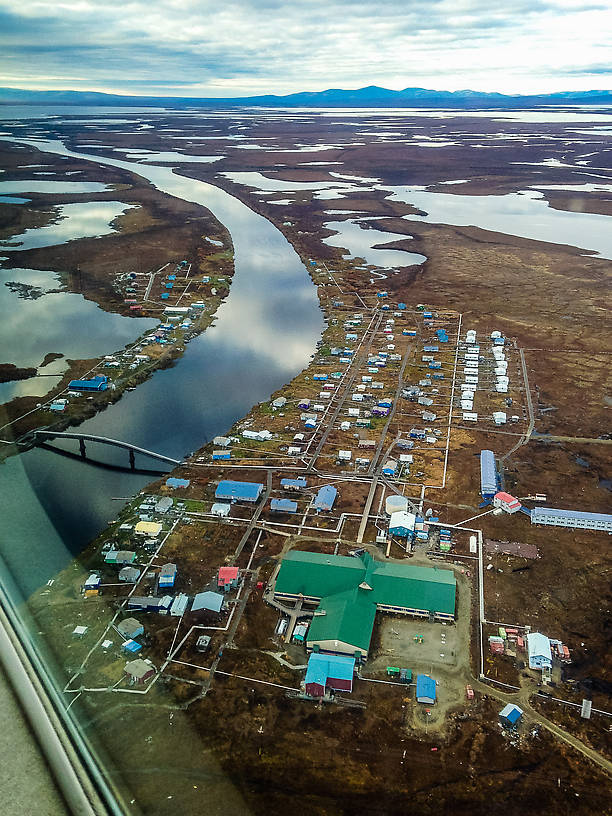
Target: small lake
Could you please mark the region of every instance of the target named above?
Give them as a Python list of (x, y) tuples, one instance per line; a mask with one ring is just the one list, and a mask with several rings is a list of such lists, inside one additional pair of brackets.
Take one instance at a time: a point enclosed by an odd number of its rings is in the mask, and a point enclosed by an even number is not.
[(328, 221), (323, 225), (329, 229), (334, 230), (337, 234), (324, 239), (324, 243), (336, 247), (348, 249), (348, 257), (355, 258), (363, 258), (367, 264), (387, 269), (402, 267), (423, 263), (427, 258), (423, 255), (396, 249), (373, 248), (377, 245), (408, 238), (411, 236), (404, 236), (372, 228), (361, 228), (359, 220)]
[(564, 244), (594, 251), (604, 258), (612, 259), (612, 220), (609, 216), (582, 212), (572, 212), (552, 209), (541, 192), (531, 190), (503, 195), (464, 195), (431, 192), (420, 187), (385, 187), (377, 188), (391, 191), (391, 199), (413, 205), (426, 212), (427, 216), (405, 215), (403, 219), (458, 226), (473, 226), (483, 229), (556, 244)]
[(53, 209), (56, 213), (53, 223), (38, 228), (28, 228), (22, 233), (13, 235), (10, 239), (0, 240), (0, 250), (19, 251), (62, 244), (75, 239), (90, 237), (98, 237), (115, 231), (112, 221), (134, 207), (117, 201), (99, 201), (53, 205)]

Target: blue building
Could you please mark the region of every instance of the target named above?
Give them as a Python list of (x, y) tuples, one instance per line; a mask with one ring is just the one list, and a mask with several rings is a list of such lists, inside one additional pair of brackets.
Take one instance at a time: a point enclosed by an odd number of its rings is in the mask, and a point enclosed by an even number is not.
[(161, 567), (159, 575), (159, 589), (173, 587), (174, 585), (177, 573), (177, 566), (173, 563), (167, 563)]
[(214, 450), (212, 456), (212, 460), (231, 460), (231, 450)]
[(518, 706), (508, 703), (499, 714), (500, 722), (506, 727), (514, 728), (524, 712)]
[(438, 352), (439, 350), (439, 346), (437, 345), (425, 345), (423, 349), (426, 352)]
[(271, 510), (279, 512), (295, 513), (298, 507), (297, 502), (293, 501), (289, 499), (272, 499), (270, 503)]
[(88, 380), (77, 379), (70, 381), (68, 389), (82, 391), (103, 391), (107, 389), (108, 385), (108, 381), (106, 375), (98, 375)]
[(497, 491), (497, 475), (494, 455), (492, 451), (488, 450), (481, 450), (480, 459), (481, 483), (481, 494), (484, 499), (491, 499)]
[(431, 705), (435, 704), (436, 698), (436, 681), (428, 675), (418, 674), (416, 680), (416, 696), (417, 702)]
[(216, 500), (228, 500), (256, 502), (259, 498), (264, 489), (264, 485), (260, 483), (256, 483), (226, 480), (220, 481), (215, 493)]
[(299, 477), (295, 479), (289, 478), (282, 478), (280, 483), (282, 488), (290, 490), (299, 490), (307, 488), (307, 480), (303, 477)]
[(323, 697), (326, 689), (330, 689), (351, 692), (356, 658), (336, 655), (312, 653), (309, 658), (305, 680), (305, 689), (307, 694), (313, 697)]
[(166, 486), (170, 488), (185, 488), (189, 486), (191, 480), (173, 477), (169, 477), (166, 481)]
[(319, 490), (314, 501), (314, 507), (317, 512), (324, 511), (328, 511), (332, 509), (337, 496), (337, 489), (331, 485), (324, 485)]

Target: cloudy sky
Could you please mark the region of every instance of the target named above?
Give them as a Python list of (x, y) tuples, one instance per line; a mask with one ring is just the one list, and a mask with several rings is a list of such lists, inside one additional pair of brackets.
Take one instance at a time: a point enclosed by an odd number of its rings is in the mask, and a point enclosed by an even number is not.
[(0, 0), (0, 85), (19, 88), (92, 90), (153, 95), (228, 96), (358, 87), (373, 84), (395, 89), (413, 86), (451, 90), (464, 89), (523, 93), (566, 90), (608, 89), (612, 87), (612, 6), (609, 0), (508, 0), (500, 4), (486, 0), (223, 0), (21, 0)]

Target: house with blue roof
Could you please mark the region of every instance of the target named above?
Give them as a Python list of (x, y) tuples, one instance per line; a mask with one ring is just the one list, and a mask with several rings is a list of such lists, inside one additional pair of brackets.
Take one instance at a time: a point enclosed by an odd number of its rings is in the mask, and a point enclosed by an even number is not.
[(327, 690), (334, 690), (351, 692), (352, 688), (355, 665), (355, 658), (335, 655), (312, 653), (309, 658), (305, 680), (305, 686), (306, 694), (313, 697), (323, 697)]
[(508, 703), (499, 714), (499, 718), (503, 726), (507, 727), (514, 728), (524, 712), (518, 706)]
[(337, 496), (337, 489), (331, 485), (324, 485), (319, 490), (314, 501), (314, 507), (317, 512), (324, 511), (328, 511), (332, 509)]
[(270, 507), (272, 511), (281, 512), (293, 513), (297, 512), (298, 505), (295, 501), (288, 499), (272, 499), (270, 503)]

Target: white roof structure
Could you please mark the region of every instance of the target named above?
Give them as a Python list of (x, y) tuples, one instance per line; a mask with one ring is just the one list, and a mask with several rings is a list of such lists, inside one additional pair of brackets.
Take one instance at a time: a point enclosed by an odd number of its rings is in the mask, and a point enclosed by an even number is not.
[(211, 513), (216, 516), (224, 518), (229, 516), (231, 508), (231, 504), (221, 503), (214, 503), (211, 508)]
[(527, 633), (527, 643), (530, 668), (541, 668), (542, 665), (552, 665), (552, 656), (549, 638), (538, 632)]
[(216, 612), (220, 612), (222, 608), (224, 597), (222, 594), (210, 591), (207, 591), (196, 594), (194, 598), (192, 608), (193, 612), (200, 610), (207, 610)]
[(188, 606), (189, 598), (186, 594), (181, 593), (175, 597), (170, 608), (170, 616), (176, 616), (181, 617), (185, 612)]
[(411, 531), (415, 528), (416, 517), (415, 514), (404, 511), (398, 511), (391, 514), (389, 524), (389, 529), (404, 528)]

